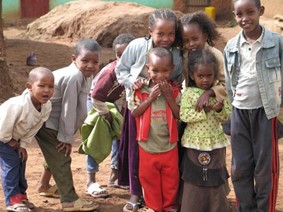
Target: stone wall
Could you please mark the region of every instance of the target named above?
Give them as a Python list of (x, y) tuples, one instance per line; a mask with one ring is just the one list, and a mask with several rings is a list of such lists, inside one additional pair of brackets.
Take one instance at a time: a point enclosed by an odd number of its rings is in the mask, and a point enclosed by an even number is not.
[(269, 1), (271, 0), (261, 0), (262, 5), (265, 7), (265, 11), (264, 16), (271, 18), (273, 18), (276, 14), (283, 15), (283, 0), (275, 0)]
[[(230, 0), (211, 0), (211, 6), (214, 6), (216, 9), (216, 19), (219, 20), (231, 20), (233, 16), (232, 11), (232, 5)], [(179, 10), (184, 13), (186, 13), (191, 12), (191, 8), (188, 8), (186, 5), (191, 2), (196, 2), (196, 0), (191, 0), (193, 1), (187, 0), (175, 0), (174, 3), (174, 8), (175, 10)], [(188, 2), (187, 4), (185, 3)], [(200, 3), (200, 0), (199, 1)], [(203, 9), (204, 11), (204, 8)]]

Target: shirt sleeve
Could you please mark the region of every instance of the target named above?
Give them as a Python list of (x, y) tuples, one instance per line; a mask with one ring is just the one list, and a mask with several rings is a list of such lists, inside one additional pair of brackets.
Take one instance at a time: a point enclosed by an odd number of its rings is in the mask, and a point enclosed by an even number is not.
[(97, 111), (99, 115), (107, 114), (109, 111), (108, 107), (107, 106), (106, 102), (98, 101), (100, 100), (93, 99), (93, 105), (96, 110)]
[(222, 123), (230, 119), (232, 111), (232, 106), (227, 97), (224, 100), (224, 105), (221, 112), (218, 113), (214, 111), (214, 113), (217, 119), (220, 123)]
[(137, 54), (135, 51), (135, 47), (133, 42), (130, 42), (130, 43), (126, 48), (116, 66), (115, 71), (118, 82), (123, 85), (127, 88), (131, 88), (131, 87), (136, 79), (135, 78), (131, 73), (131, 66), (136, 62), (137, 58)]
[[(12, 102), (8, 100), (8, 101), (3, 103), (0, 107), (0, 115), (1, 113), (0, 122), (0, 140), (5, 143), (9, 142), (12, 138), (12, 137), (14, 126), (16, 122), (19, 118), (22, 112), (22, 107), (19, 106), (19, 105), (11, 103)], [(19, 138), (15, 138), (13, 139), (17, 139)]]
[[(48, 119), (51, 112), (52, 107), (50, 101), (46, 102), (48, 103), (42, 105), (41, 111), (41, 115), (37, 114), (36, 116), (35, 114), (33, 120), (36, 121), (32, 123), (32, 127), (27, 131), (27, 133), (22, 136), (20, 140), (20, 145), (22, 148), (26, 148), (26, 144), (32, 142), (33, 139), (42, 126), (44, 122)], [(29, 112), (28, 116), (32, 115)]]
[(115, 75), (115, 73), (113, 73), (115, 69), (116, 63), (116, 61), (113, 62), (109, 64), (101, 70), (102, 72), (102, 73), (98, 75), (97, 79), (95, 78), (96, 83), (93, 84), (93, 89), (91, 95), (92, 98), (98, 100), (102, 102), (106, 102), (107, 100), (107, 96), (109, 92), (113, 86), (115, 82), (115, 79), (113, 79), (113, 75)]
[(200, 122), (200, 121), (208, 119), (203, 109), (201, 112), (197, 112), (195, 109), (195, 104), (197, 97), (195, 94), (188, 89), (183, 93), (181, 100), (180, 113), (180, 118), (183, 122), (190, 123)]
[(174, 48), (172, 54), (173, 52), (174, 69), (174, 70), (171, 75), (170, 78), (171, 80), (180, 84), (182, 83), (184, 79), (183, 76), (183, 71), (182, 73), (183, 67), (183, 62), (181, 54), (179, 50), (180, 49)]
[(81, 83), (76, 79), (77, 75), (74, 75), (69, 81), (64, 83), (64, 84), (61, 88), (61, 92), (63, 93), (62, 104), (62, 108), (59, 122), (59, 126), (57, 138), (60, 142), (66, 143), (70, 143), (70, 145), (73, 141), (73, 135), (75, 134), (76, 128), (75, 130), (75, 125), (77, 120), (77, 116), (76, 112), (77, 110), (78, 98), (79, 92), (81, 88)]
[(141, 103), (141, 99), (138, 98), (135, 91), (133, 93), (132, 91), (131, 97), (128, 102), (128, 108), (130, 111), (134, 111)]
[(212, 88), (211, 88), (214, 92), (216, 96), (216, 99), (221, 100), (221, 99), (225, 99), (227, 95), (225, 88), (225, 83), (224, 66), (224, 57), (222, 53), (217, 49), (213, 47), (212, 46), (213, 51), (213, 55), (214, 54), (216, 58), (217, 66), (216, 80)]
[(224, 50), (224, 63), (225, 79), (225, 85), (227, 94), (230, 101), (231, 102), (233, 102), (233, 93), (232, 89), (231, 78), (228, 65), (228, 57), (229, 51), (228, 53), (227, 47), (229, 44), (229, 40)]

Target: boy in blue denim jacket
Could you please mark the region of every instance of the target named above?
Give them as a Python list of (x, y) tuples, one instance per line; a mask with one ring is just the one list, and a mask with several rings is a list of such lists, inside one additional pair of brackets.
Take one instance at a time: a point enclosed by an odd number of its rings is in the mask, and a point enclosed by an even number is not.
[(260, 0), (233, 0), (235, 17), (242, 30), (237, 36), (229, 40), (224, 50), (226, 87), (229, 98), (233, 106), (231, 121), (232, 170), (231, 175), (236, 197), (238, 202), (237, 211), (274, 211), (275, 209), (279, 175), (278, 165), (278, 121), (280, 110), (282, 106), (282, 96), (283, 48), (283, 37), (275, 33), (269, 31), (259, 24), (259, 18), (264, 12), (264, 8), (261, 4)]

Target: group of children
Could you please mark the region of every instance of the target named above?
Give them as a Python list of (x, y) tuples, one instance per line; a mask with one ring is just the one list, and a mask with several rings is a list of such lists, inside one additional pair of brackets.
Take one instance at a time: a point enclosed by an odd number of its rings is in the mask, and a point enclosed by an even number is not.
[[(213, 46), (219, 35), (215, 28), (215, 24), (202, 11), (185, 15), (178, 21), (173, 11), (166, 9), (155, 10), (149, 17), (149, 37), (126, 39), (114, 47), (116, 55), (120, 51), (119, 57), (97, 76), (97, 82), (104, 81), (106, 85), (95, 85), (91, 94), (94, 108), (103, 119), (113, 125), (115, 117), (106, 102), (116, 103), (125, 87), (126, 95), (126, 102), (123, 114), (124, 120), (120, 140), (119, 155), (118, 172), (118, 185), (130, 185), (130, 198), (122, 211), (175, 212), (173, 211), (223, 212), (230, 211), (227, 199), (227, 180), (229, 176), (226, 167), (226, 147), (231, 144), (223, 132), (222, 124), (228, 124), (230, 128), (232, 156), (231, 176), (237, 200), (237, 211), (242, 212), (262, 211), (269, 212), (275, 211), (279, 175), (278, 166), (278, 120), (282, 121), (280, 114), (282, 99), (281, 93), (283, 68), (283, 37), (271, 32), (259, 24), (259, 18), (265, 11), (259, 0), (233, 0), (235, 18), (242, 30), (238, 35), (228, 41), (223, 54)], [(50, 188), (49, 180), (52, 174), (57, 185), (63, 211), (91, 211), (99, 208), (96, 203), (78, 197), (74, 188), (71, 169), (71, 154), (73, 136), (82, 125), (87, 115), (86, 101), (91, 87), (92, 75), (96, 75), (99, 70), (100, 47), (97, 42), (90, 39), (83, 39), (77, 43), (71, 66), (52, 72), (42, 66), (30, 72), (26, 90), (21, 96), (12, 98), (0, 106), (0, 161), (2, 172), (2, 182), (7, 210), (14, 211), (30, 211), (34, 206), (28, 199), (26, 194), (27, 184), (24, 174), (27, 156), (24, 144), (35, 136), (46, 161), (46, 167), (42, 175), (39, 191), (44, 192)], [(93, 158), (88, 156), (87, 164), (88, 172), (87, 192), (95, 197), (105, 193), (96, 182), (95, 174), (98, 170), (98, 164)]]

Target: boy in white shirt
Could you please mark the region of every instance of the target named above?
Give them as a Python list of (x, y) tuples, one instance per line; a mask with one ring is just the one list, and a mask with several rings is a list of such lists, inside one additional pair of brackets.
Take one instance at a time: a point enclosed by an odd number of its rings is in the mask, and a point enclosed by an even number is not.
[(37, 67), (30, 72), (26, 86), (27, 88), (21, 96), (13, 97), (3, 103), (0, 107), (0, 161), (2, 184), (5, 198), (5, 202), (8, 211), (28, 211), (35, 206), (28, 201), (26, 192), (27, 188), (27, 182), (25, 178), (25, 170), (27, 158), (26, 144), (30, 142), (46, 120), (48, 119), (51, 111), (51, 102), (48, 100), (52, 97), (54, 90), (54, 77), (52, 73), (49, 69), (42, 67)]

